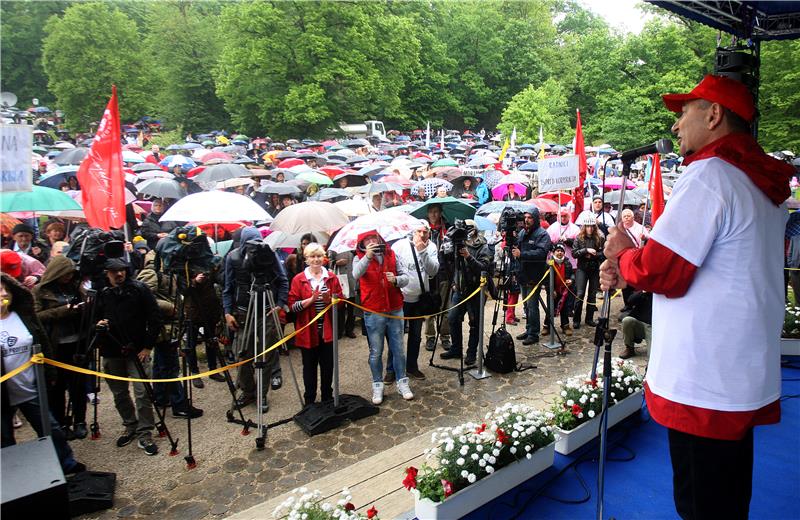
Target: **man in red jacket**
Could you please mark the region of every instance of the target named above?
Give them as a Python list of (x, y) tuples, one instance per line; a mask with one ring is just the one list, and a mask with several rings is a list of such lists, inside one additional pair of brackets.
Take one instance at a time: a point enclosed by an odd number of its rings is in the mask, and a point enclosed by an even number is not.
[(388, 247), (375, 230), (362, 233), (358, 238), (358, 243), (353, 265), (353, 276), (359, 283), (361, 298), (361, 304), (372, 312), (364, 311), (364, 321), (367, 332), (369, 347), (369, 361), (372, 377), (373, 394), (372, 400), (375, 405), (382, 403), (384, 387), (383, 378), (383, 353), (384, 337), (386, 337), (393, 357), (394, 372), (397, 378), (397, 391), (406, 400), (413, 399), (405, 369), (406, 361), (403, 345), (403, 321), (397, 318), (403, 318), (403, 297), (400, 288), (406, 286), (409, 279), (402, 262), (398, 262), (392, 249)]
[(780, 334), (784, 312), (783, 305), (782, 244), (787, 211), (783, 202), (788, 198), (791, 167), (766, 155), (749, 132), (756, 110), (752, 96), (744, 84), (726, 77), (708, 75), (689, 93), (662, 96), (668, 109), (681, 114), (671, 130), (677, 135), (686, 169), (676, 183), (664, 214), (659, 218), (645, 247), (637, 249), (620, 225), (611, 229), (605, 248), (606, 261), (601, 267), (601, 285), (604, 290), (630, 286), (653, 293), (652, 345), (645, 385), (647, 405), (654, 420), (668, 428), (676, 510), (684, 518), (747, 518), (752, 489), (753, 427), (780, 421)]

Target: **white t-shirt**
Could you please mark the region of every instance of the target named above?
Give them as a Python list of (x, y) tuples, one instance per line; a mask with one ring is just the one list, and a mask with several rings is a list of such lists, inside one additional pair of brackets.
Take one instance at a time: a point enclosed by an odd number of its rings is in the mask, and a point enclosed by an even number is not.
[[(0, 320), (0, 348), (2, 352), (3, 364), (5, 373), (10, 372), (30, 360), (32, 353), (33, 338), (16, 312), (11, 312), (7, 318)], [(5, 382), (8, 393), (9, 404), (13, 406), (34, 399), (37, 395), (37, 388), (35, 376), (35, 368), (32, 366)]]
[(777, 207), (752, 183), (744, 172), (717, 157), (691, 163), (676, 183), (668, 205), (652, 231), (652, 238), (698, 267), (690, 288), (683, 297), (671, 299), (656, 294), (653, 298), (652, 345), (647, 376), (648, 385), (655, 394), (675, 402), (720, 411), (750, 411), (758, 409), (778, 399), (781, 387), (780, 364), (780, 335), (784, 315), (783, 272), (783, 238), (787, 213), (785, 205)]

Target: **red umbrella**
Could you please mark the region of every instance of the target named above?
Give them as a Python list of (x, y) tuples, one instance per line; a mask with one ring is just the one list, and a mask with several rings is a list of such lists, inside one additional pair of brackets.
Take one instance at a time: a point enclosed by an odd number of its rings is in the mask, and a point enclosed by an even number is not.
[(399, 175), (391, 175), (380, 178), (380, 182), (390, 183), (394, 183), (399, 184), (404, 187), (409, 187), (413, 184), (410, 180), (403, 177)]
[(336, 176), (346, 172), (344, 170), (338, 167), (328, 166), (323, 167), (318, 169), (323, 172), (327, 175), (332, 179)]
[(557, 204), (564, 205), (572, 202), (572, 196), (568, 193), (551, 192), (549, 193), (541, 194), (538, 198), (542, 198), (551, 200), (557, 203)]
[(558, 203), (547, 198), (532, 198), (528, 202), (534, 205), (543, 213), (557, 213), (559, 209)]
[(198, 166), (188, 170), (188, 171), (186, 175), (187, 178), (191, 178), (203, 172), (206, 168), (206, 166)]
[(295, 158), (288, 158), (290, 159), (285, 159), (280, 162), (277, 167), (280, 168), (289, 168), (305, 164), (303, 160)]
[[(224, 238), (226, 232), (231, 233), (249, 224), (240, 221), (238, 222), (223, 223), (207, 222), (194, 222), (189, 224), (198, 227), (203, 230), (205, 234), (217, 240)], [(213, 237), (216, 229), (216, 237)]]
[(204, 163), (208, 163), (211, 160), (217, 159), (223, 162), (231, 162), (234, 160), (232, 156), (223, 152), (215, 151), (217, 152), (210, 152), (206, 154), (202, 155), (201, 159)]

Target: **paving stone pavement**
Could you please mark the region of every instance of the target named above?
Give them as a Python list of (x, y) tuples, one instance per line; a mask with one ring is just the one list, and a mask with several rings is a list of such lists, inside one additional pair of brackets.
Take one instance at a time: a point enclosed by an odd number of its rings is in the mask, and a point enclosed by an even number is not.
[[(103, 386), (100, 405), (101, 439), (75, 441), (71, 443), (78, 459), (94, 470), (117, 472), (117, 488), (114, 508), (83, 518), (164, 518), (184, 520), (220, 518), (245, 509), (359, 461), (435, 428), (481, 417), (489, 410), (509, 400), (520, 399), (550, 402), (557, 391), (556, 381), (589, 370), (595, 348), (591, 343), (594, 329), (585, 325), (567, 340), (567, 353), (559, 356), (540, 345), (525, 348), (517, 342), (517, 362), (535, 364), (537, 368), (519, 373), (499, 374), (478, 382), (466, 373), (464, 386), (460, 386), (456, 374), (428, 366), (429, 353), (422, 348), (419, 365), (428, 378), (423, 381), (411, 381), (414, 401), (405, 401), (396, 393), (395, 385), (387, 385), (385, 399), (378, 414), (310, 438), (292, 422), (269, 429), (266, 449), (255, 450), (255, 431), (247, 436), (241, 435), (241, 427), (227, 422), (224, 415), (231, 401), (226, 385), (205, 379), (205, 389), (194, 390), (195, 405), (205, 410), (204, 416), (192, 422), (194, 456), (198, 465), (194, 470), (187, 470), (183, 459), (187, 448), (185, 420), (168, 418), (171, 433), (180, 439), (179, 456), (169, 457), (166, 439), (155, 439), (162, 452), (150, 458), (133, 444), (121, 449), (113, 445), (122, 428), (107, 387)], [(340, 344), (341, 392), (370, 397), (367, 339), (359, 335), (356, 339), (344, 339)], [(301, 365), (299, 352), (292, 351), (290, 357), (282, 356), (284, 387), (269, 394), (271, 409), (266, 419), (272, 421), (291, 416), (300, 409), (288, 365), (290, 358), (299, 378)], [(491, 330), (491, 301), (486, 310), (486, 344)], [(27, 426), (17, 434), (19, 440), (32, 437)], [(622, 351), (621, 334), (614, 344), (614, 353)], [(522, 325), (508, 327), (513, 336), (522, 331)], [(249, 406), (246, 415), (255, 420), (254, 407)], [(643, 366), (644, 355), (633, 359)], [(615, 300), (613, 308), (618, 309), (620, 303)]]

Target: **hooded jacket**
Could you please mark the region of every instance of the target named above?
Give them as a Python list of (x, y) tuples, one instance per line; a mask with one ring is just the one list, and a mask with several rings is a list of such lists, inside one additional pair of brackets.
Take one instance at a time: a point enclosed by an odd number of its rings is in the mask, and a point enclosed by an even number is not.
[[(245, 249), (248, 241), (262, 239), (260, 232), (257, 228), (251, 226), (242, 229), (238, 248), (231, 251), (225, 258), (224, 277), (224, 286), (222, 297), (224, 312), (232, 315), (239, 309), (242, 313), (247, 309), (250, 297), (250, 290), (252, 279), (251, 275), (245, 268), (243, 264)], [(289, 282), (283, 266), (275, 255), (275, 272), (271, 273), (273, 277), (270, 281), (276, 306), (281, 307), (287, 305), (289, 289)]]
[[(384, 313), (403, 309), (403, 295), (400, 289), (408, 283), (408, 278), (402, 266), (398, 263), (394, 252), (385, 243), (376, 230), (368, 230), (358, 235), (356, 256), (354, 260), (353, 271), (354, 277), (359, 283), (362, 305), (371, 311)], [(366, 257), (366, 251), (363, 246), (364, 239), (370, 236), (377, 236), (386, 247), (382, 254), (376, 254), (371, 260)], [(385, 275), (391, 271), (397, 278), (395, 284), (389, 283)]]
[(126, 277), (125, 281), (118, 287), (107, 286), (97, 294), (96, 317), (98, 321), (104, 319), (109, 319), (108, 336), (98, 335), (98, 342), (101, 346), (101, 354), (106, 357), (124, 357), (122, 347), (127, 347), (136, 353), (145, 348), (152, 349), (162, 329), (159, 308), (154, 295), (144, 283)]
[(517, 273), (517, 278), (520, 284), (532, 284), (537, 282), (544, 274), (547, 268), (546, 261), (548, 253), (552, 245), (548, 232), (540, 227), (538, 209), (534, 209), (532, 214), (533, 216), (533, 224), (530, 230), (524, 229), (519, 232), (518, 239), (518, 247), (520, 251), (519, 264), (519, 269)]
[(38, 318), (42, 323), (49, 336), (52, 345), (56, 346), (67, 338), (72, 337), (80, 333), (81, 309), (70, 308), (70, 304), (81, 297), (77, 275), (66, 286), (59, 283), (60, 278), (71, 273), (77, 273), (76, 266), (72, 260), (64, 256), (58, 256), (51, 259), (39, 284), (33, 288), (34, 308)]

